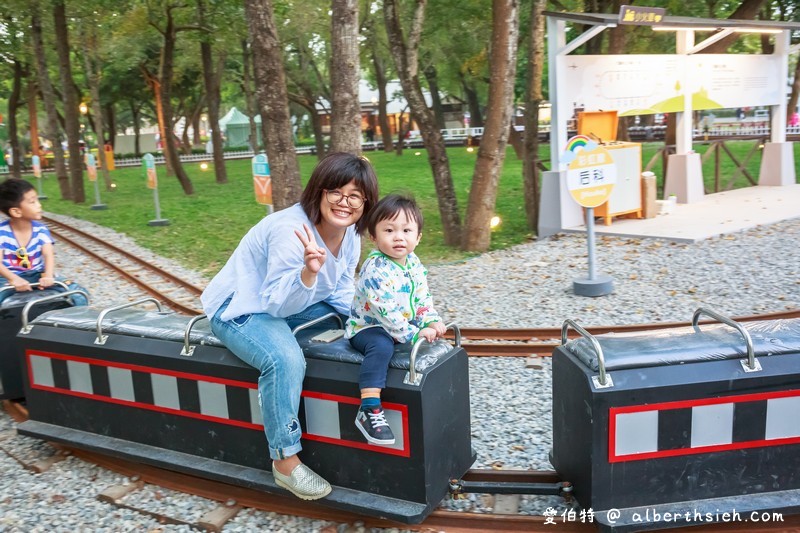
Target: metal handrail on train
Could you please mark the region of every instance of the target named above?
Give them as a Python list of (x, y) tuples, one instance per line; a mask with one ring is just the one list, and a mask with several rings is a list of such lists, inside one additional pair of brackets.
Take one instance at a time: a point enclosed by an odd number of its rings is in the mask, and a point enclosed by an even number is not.
[(186, 356), (192, 356), (195, 348), (195, 346), (190, 346), (190, 334), (191, 330), (196, 323), (203, 319), (207, 319), (208, 318), (206, 314), (202, 314), (192, 318), (188, 323), (184, 331), (184, 345), (179, 355)]
[(296, 327), (292, 330), (292, 333), (295, 337), (300, 330), (306, 329), (322, 322), (328, 319), (332, 318), (336, 318), (340, 325), (340, 329), (344, 329), (344, 325), (342, 321), (341, 315), (335, 312), (332, 312), (327, 314), (300, 325)]
[[(419, 385), (421, 381), (422, 375), (417, 375), (415, 367), (417, 353), (423, 341), (428, 341), (424, 337), (420, 337), (413, 345), (409, 358), (409, 370), (403, 383), (414, 385)], [(456, 347), (461, 347), (461, 334), (460, 329), (456, 323), (445, 324), (446, 331), (448, 329), (453, 329), (455, 339)]]
[(696, 310), (693, 314), (692, 323), (692, 327), (699, 330), (698, 325), (700, 316), (704, 314), (736, 329), (743, 337), (745, 341), (747, 353), (747, 361), (741, 359), (741, 363), (745, 372), (756, 372), (762, 370), (761, 365), (755, 357), (752, 338), (742, 325), (736, 322), (730, 318), (715, 312), (709, 309), (701, 307)]
[(102, 334), (102, 322), (106, 315), (111, 312), (149, 302), (155, 303), (159, 313), (163, 310), (161, 304), (156, 298), (148, 297), (136, 301), (123, 304), (102, 310), (98, 316), (96, 328), (97, 330), (97, 336), (94, 342), (97, 345), (104, 345), (108, 337), (108, 336)]
[(606, 372), (604, 355), (601, 347), (596, 338), (573, 320), (568, 319), (563, 322), (561, 333), (561, 345), (565, 345), (567, 341), (567, 335), (568, 329), (571, 325), (580, 335), (588, 340), (594, 349), (598, 358), (599, 376), (593, 376), (592, 379), (596, 388), (604, 388), (613, 387), (613, 381), (610, 374)]
[(68, 291), (41, 297), (26, 303), (21, 312), (21, 322), (22, 326), (20, 332), (22, 334), (27, 334), (32, 330), (33, 326), (28, 323), (28, 318), (29, 310), (35, 305), (49, 301), (60, 299), (71, 296), (71, 295), (80, 294), (84, 296), (89, 302), (89, 294), (83, 290), (68, 290)]
[[(56, 285), (64, 289), (65, 291), (69, 289), (68, 285), (60, 281), (54, 281), (53, 285)], [(8, 284), (7, 286), (0, 288), (0, 292), (8, 291), (12, 291), (16, 290), (14, 286)], [(40, 282), (29, 283), (31, 287), (37, 287), (41, 285)], [(48, 288), (50, 287), (45, 287)]]

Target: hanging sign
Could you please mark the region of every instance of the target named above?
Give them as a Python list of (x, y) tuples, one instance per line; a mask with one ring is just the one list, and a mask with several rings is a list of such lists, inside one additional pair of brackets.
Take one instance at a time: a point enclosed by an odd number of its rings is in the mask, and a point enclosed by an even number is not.
[(566, 151), (561, 155), (560, 162), (568, 164), (566, 176), (568, 189), (574, 200), (583, 207), (593, 208), (603, 204), (607, 201), (616, 182), (616, 167), (610, 154), (607, 150), (584, 135), (577, 135), (568, 140)]
[(157, 177), (155, 163), (153, 155), (148, 153), (142, 159), (142, 163), (144, 167), (147, 180), (147, 187), (150, 189), (157, 189)]
[(269, 164), (266, 154), (260, 154), (252, 158), (252, 170), (253, 174), (255, 195), (257, 203), (264, 205), (272, 205), (272, 188)]
[(618, 24), (639, 25), (653, 25), (660, 24), (666, 12), (665, 8), (625, 5), (621, 5), (618, 20)]

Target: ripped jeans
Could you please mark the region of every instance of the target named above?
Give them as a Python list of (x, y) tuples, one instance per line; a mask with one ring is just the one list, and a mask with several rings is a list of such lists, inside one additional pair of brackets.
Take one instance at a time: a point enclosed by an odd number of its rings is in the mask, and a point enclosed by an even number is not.
[(259, 400), (270, 456), (273, 460), (286, 458), (296, 454), (302, 449), (300, 441), (302, 434), (298, 417), (299, 406), (306, 364), (304, 356), (291, 331), (296, 326), (334, 311), (330, 305), (322, 302), (316, 303), (299, 313), (286, 318), (277, 318), (265, 313), (248, 314), (237, 317), (229, 321), (222, 321), (219, 317), (228, 306), (230, 300), (226, 300), (210, 321), (212, 331), (228, 349), (243, 361), (260, 371), (258, 382)]

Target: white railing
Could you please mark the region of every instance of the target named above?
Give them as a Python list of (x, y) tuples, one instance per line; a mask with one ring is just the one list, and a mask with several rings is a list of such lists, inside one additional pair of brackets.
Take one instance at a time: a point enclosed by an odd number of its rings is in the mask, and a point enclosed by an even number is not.
[[(770, 128), (768, 124), (746, 124), (736, 125), (723, 123), (711, 127), (708, 132), (708, 137), (745, 136), (770, 136)], [(480, 127), (472, 128), (453, 128), (440, 130), (445, 140), (464, 139), (471, 137), (482, 137), (484, 128)], [(204, 153), (180, 155), (181, 162), (186, 163), (209, 161), (213, 160), (213, 154)], [(224, 151), (224, 160), (253, 158), (257, 154), (251, 150)], [(115, 166), (122, 167), (141, 166), (142, 162), (141, 158), (115, 158)], [(363, 142), (361, 147), (365, 150), (376, 150), (383, 146), (382, 141)], [(297, 154), (311, 154), (316, 152), (316, 146), (303, 146), (295, 148)], [(800, 125), (786, 127), (786, 135), (800, 135)], [(702, 139), (706, 134), (703, 128), (694, 128), (693, 133), (694, 139)], [(165, 164), (165, 159), (163, 153), (154, 156), (155, 164)], [(546, 133), (550, 131), (550, 124), (543, 124), (539, 126), (539, 133)], [(9, 174), (9, 168), (0, 162), (0, 174)], [(422, 140), (418, 135), (405, 139), (409, 141)], [(520, 132), (524, 132), (525, 128), (519, 125), (514, 128)], [(49, 171), (53, 168), (47, 168), (43, 171)], [(30, 167), (25, 170), (30, 171)]]

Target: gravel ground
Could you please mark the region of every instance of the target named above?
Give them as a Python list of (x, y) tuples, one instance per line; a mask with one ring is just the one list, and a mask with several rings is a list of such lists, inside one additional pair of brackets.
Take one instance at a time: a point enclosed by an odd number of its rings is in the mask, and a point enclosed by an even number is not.
[[(597, 271), (615, 278), (615, 293), (595, 299), (573, 295), (572, 280), (587, 276), (586, 240), (584, 235), (561, 235), (452, 264), (428, 265), (434, 301), (443, 315), (465, 327), (558, 327), (568, 317), (587, 325), (602, 325), (689, 320), (696, 307), (705, 306), (731, 317), (800, 308), (800, 218), (692, 244), (675, 244), (659, 240), (601, 237), (597, 246)], [(13, 421), (3, 413), (0, 423), (0, 531), (189, 531), (186, 526), (164, 526), (148, 516), (99, 502), (95, 496), (107, 486), (127, 482), (121, 476), (71, 457), (41, 475), (24, 470), (13, 457), (29, 459), (54, 453), (37, 440), (15, 435)], [(478, 454), (476, 468), (551, 469), (547, 457), (550, 447), (550, 362), (545, 359), (541, 369), (527, 368), (524, 360), (512, 358), (477, 358), (470, 360), (473, 445)], [(143, 296), (136, 288), (109, 277), (66, 245), (56, 247), (59, 269), (90, 290), (93, 302), (106, 307)], [(225, 526), (225, 531), (359, 531), (358, 524), (349, 526), (246, 509)], [(130, 500), (139, 506), (180, 517), (194, 518), (209, 507), (208, 501), (154, 487), (147, 487)], [(78, 226), (140, 253), (202, 287), (207, 280), (136, 245), (129, 238), (82, 221)], [(465, 500), (443, 502), (445, 508), (491, 511), (491, 498), (474, 495)], [(559, 499), (523, 497), (521, 511), (538, 514), (549, 505), (560, 505)]]

